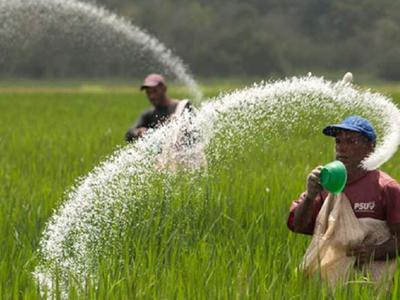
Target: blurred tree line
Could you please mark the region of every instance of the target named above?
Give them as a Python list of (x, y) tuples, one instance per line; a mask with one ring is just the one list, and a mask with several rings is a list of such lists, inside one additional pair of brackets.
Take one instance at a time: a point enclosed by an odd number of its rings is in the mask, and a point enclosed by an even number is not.
[[(301, 0), (232, 0), (226, 1), (214, 0), (85, 0), (89, 2), (96, 3), (112, 11), (144, 29), (162, 42), (184, 61), (196, 76), (282, 76), (311, 71), (343, 72), (348, 70), (361, 73), (366, 73), (374, 77), (389, 80), (400, 80), (400, 1), (396, 0)], [(63, 74), (75, 73), (67, 68)], [(30, 67), (35, 62), (27, 61)]]

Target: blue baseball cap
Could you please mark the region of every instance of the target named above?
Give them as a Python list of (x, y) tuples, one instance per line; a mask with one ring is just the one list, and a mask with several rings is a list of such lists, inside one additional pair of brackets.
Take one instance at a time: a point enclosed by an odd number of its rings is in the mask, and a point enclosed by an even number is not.
[(371, 123), (367, 120), (361, 117), (353, 115), (343, 120), (341, 124), (331, 125), (328, 126), (323, 129), (323, 134), (330, 136), (336, 137), (340, 130), (347, 130), (357, 132), (364, 136), (370, 141), (376, 141), (376, 133), (374, 128)]

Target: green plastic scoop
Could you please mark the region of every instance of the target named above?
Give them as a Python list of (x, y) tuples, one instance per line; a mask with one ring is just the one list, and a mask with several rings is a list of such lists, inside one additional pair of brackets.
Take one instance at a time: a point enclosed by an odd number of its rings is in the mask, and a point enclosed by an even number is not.
[(343, 191), (347, 181), (347, 173), (346, 168), (342, 162), (336, 160), (323, 166), (320, 176), (321, 178), (321, 184), (325, 189), (333, 194), (338, 194)]

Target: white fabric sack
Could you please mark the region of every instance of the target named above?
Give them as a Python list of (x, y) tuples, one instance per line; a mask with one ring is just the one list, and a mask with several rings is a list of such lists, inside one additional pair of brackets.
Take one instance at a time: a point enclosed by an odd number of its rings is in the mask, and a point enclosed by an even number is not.
[[(325, 200), (323, 205), (317, 217), (314, 232), (311, 243), (304, 256), (301, 268), (305, 271), (307, 275), (313, 275), (320, 272), (322, 278), (328, 280), (332, 286), (339, 281), (347, 281), (350, 270), (357, 272), (359, 271), (354, 269), (355, 257), (348, 257), (346, 253), (348, 249), (363, 242), (367, 245), (379, 245), (387, 241), (392, 236), (386, 222), (370, 218), (357, 219), (345, 194), (342, 193), (337, 195), (329, 194)], [(368, 273), (370, 280), (377, 281), (385, 274), (393, 277), (395, 269), (395, 259), (388, 262), (384, 261), (374, 261), (364, 265), (364, 270)]]

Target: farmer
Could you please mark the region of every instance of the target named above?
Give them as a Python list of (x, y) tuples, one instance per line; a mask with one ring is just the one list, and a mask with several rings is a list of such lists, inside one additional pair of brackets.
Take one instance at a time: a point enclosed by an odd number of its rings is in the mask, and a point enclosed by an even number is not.
[[(342, 162), (347, 170), (347, 182), (343, 192), (349, 201), (357, 219), (368, 218), (385, 221), (391, 232), (391, 238), (382, 244), (378, 245), (367, 245), (363, 243), (349, 248), (347, 255), (356, 257), (356, 261), (360, 266), (369, 261), (382, 261), (395, 258), (400, 244), (400, 188), (398, 183), (387, 174), (379, 170), (366, 171), (360, 163), (374, 151), (376, 143), (376, 133), (369, 121), (358, 116), (350, 116), (340, 124), (327, 126), (323, 130), (324, 135), (335, 137), (336, 149), (336, 159)], [(296, 200), (292, 204), (287, 224), (291, 231), (312, 235), (318, 214), (328, 194), (320, 184), (320, 171), (322, 167), (318, 166), (308, 175), (305, 192)]]
[(151, 128), (153, 129), (163, 125), (170, 120), (173, 115), (182, 113), (184, 109), (186, 109), (192, 112), (194, 107), (186, 100), (179, 101), (174, 99), (170, 99), (167, 95), (167, 85), (163, 76), (158, 74), (149, 74), (144, 80), (141, 86), (141, 91), (145, 90), (149, 100), (152, 104), (154, 106), (141, 114), (136, 122), (127, 132), (125, 136), (125, 141), (130, 142), (139, 138)]

